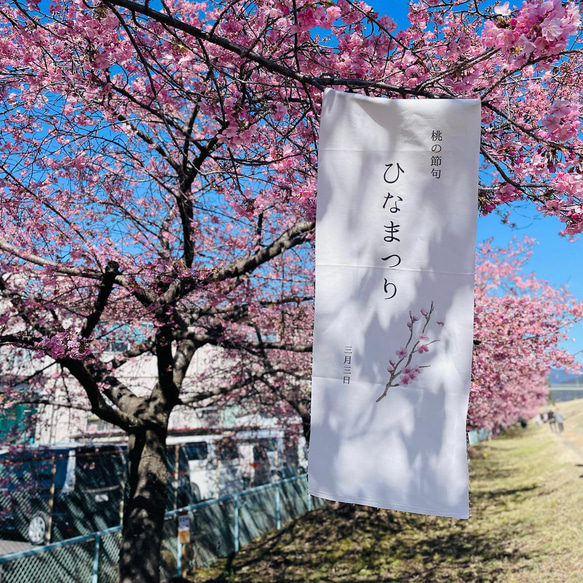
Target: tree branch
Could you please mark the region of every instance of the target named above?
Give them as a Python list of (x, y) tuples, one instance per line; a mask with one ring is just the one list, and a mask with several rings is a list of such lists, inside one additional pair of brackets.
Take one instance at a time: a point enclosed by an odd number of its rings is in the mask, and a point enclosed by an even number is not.
[(0, 249), (12, 255), (30, 263), (43, 267), (48, 267), (61, 274), (95, 280), (101, 279), (102, 275), (99, 271), (87, 270), (83, 270), (78, 268), (67, 266), (51, 260), (24, 251), (6, 241), (0, 240)]
[(308, 236), (315, 229), (315, 222), (299, 221), (288, 229), (279, 237), (267, 246), (247, 257), (234, 262), (231, 264), (222, 268), (212, 270), (206, 277), (203, 277), (201, 282), (190, 279), (183, 281), (183, 291), (191, 291), (192, 289), (238, 277), (253, 271), (258, 267), (279, 255), (284, 251), (305, 242)]
[[(106, 402), (102, 395), (95, 377), (85, 365), (81, 362), (68, 357), (56, 361), (68, 370), (84, 389), (91, 404), (91, 410), (103, 420), (114, 424), (126, 431), (134, 431), (139, 428), (144, 427), (144, 421), (136, 417), (110, 405)], [(123, 405), (120, 398), (113, 395), (112, 401)], [(111, 379), (107, 379), (107, 382), (111, 383)], [(134, 399), (142, 401), (134, 396)], [(116, 387), (111, 387), (115, 390)]]
[(119, 273), (119, 264), (114, 261), (108, 261), (96, 301), (94, 305), (94, 311), (88, 317), (82, 329), (80, 334), (82, 338), (89, 338), (99, 321), (106, 306), (113, 289), (116, 277)]
[(104, 0), (106, 5), (123, 7), (135, 14), (146, 16), (164, 25), (184, 32), (196, 38), (218, 46), (243, 58), (254, 62), (267, 70), (298, 82), (304, 85), (309, 85), (323, 90), (328, 86), (344, 86), (358, 88), (375, 88), (401, 95), (414, 95), (439, 98), (449, 98), (448, 95), (435, 94), (424, 89), (396, 86), (381, 82), (356, 79), (337, 78), (332, 75), (328, 76), (316, 77), (304, 74), (265, 57), (250, 49), (229, 40), (212, 32), (208, 32), (178, 19), (150, 8), (148, 2), (142, 5), (130, 0)]

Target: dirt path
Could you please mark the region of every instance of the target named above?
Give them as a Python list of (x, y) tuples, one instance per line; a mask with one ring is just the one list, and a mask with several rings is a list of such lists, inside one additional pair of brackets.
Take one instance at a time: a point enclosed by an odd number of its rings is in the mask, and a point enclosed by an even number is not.
[(583, 460), (583, 449), (576, 444), (575, 442), (563, 435), (558, 435), (558, 437), (565, 445), (568, 448), (575, 453)]

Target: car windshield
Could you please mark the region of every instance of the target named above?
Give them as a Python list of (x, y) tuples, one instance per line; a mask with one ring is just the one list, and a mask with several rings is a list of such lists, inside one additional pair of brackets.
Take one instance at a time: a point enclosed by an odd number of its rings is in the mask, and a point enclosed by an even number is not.
[(205, 460), (208, 455), (208, 446), (207, 442), (198, 442), (196, 443), (191, 443), (184, 446), (185, 451), (189, 460), (195, 461), (200, 460)]
[(108, 450), (104, 451), (92, 450), (83, 450), (77, 452), (76, 469), (76, 476), (80, 483), (92, 489), (97, 489), (119, 484), (124, 464), (123, 459), (118, 450)]

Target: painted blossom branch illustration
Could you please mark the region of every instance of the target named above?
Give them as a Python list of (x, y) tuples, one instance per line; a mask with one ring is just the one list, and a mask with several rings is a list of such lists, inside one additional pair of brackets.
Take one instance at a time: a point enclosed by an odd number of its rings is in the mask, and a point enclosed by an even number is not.
[[(432, 300), (429, 310), (421, 309), (420, 312), (421, 316), (415, 316), (409, 311), (409, 320), (407, 323), (409, 330), (409, 336), (405, 346), (396, 351), (397, 361), (389, 360), (389, 366), (386, 371), (390, 374), (389, 379), (382, 394), (375, 400), (378, 404), (387, 394), (390, 388), (402, 385), (406, 385), (415, 380), (424, 368), (429, 368), (430, 365), (414, 365), (413, 360), (416, 355), (420, 355), (429, 352), (429, 346), (439, 341), (438, 339), (430, 340), (426, 334), (429, 325), (434, 311), (434, 304)], [(419, 328), (417, 322), (423, 325), (417, 336), (416, 332)], [(443, 327), (443, 322), (438, 321), (437, 324)]]

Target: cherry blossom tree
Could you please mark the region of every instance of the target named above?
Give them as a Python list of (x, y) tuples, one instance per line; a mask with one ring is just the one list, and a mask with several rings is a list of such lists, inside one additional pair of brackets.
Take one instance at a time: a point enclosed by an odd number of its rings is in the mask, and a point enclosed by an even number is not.
[(480, 245), (476, 274), (474, 338), (475, 344), (472, 367), (473, 378), (468, 417), (468, 428), (483, 428), (494, 431), (535, 415), (548, 398), (548, 375), (552, 367), (577, 372), (580, 368), (573, 355), (560, 345), (568, 339), (569, 326), (583, 317), (583, 303), (577, 301), (566, 289), (556, 288), (523, 271), (532, 251), (533, 240), (526, 238), (522, 243), (515, 242), (505, 249), (494, 249), (490, 241)]
[[(306, 413), (305, 396), (286, 385), (298, 386), (309, 361), (317, 134), (322, 92), (327, 87), (393, 98), (481, 97), (483, 106), (482, 150), (484, 165), (479, 204), (488, 213), (513, 200), (527, 199), (542, 213), (558, 217), (569, 236), (582, 231), (581, 182), (579, 11), (575, 3), (526, 1), (514, 12), (508, 4), (455, 0), (424, 0), (410, 5), (410, 27), (398, 32), (390, 15), (380, 15), (363, 2), (348, 0), (235, 0), (142, 2), (125, 0), (4, 0), (0, 6), (0, 115), (4, 131), (0, 137), (0, 295), (0, 345), (35, 356), (40, 366), (56, 365), (65, 377), (75, 379), (93, 413), (128, 432), (131, 494), (126, 509), (120, 565), (120, 581), (138, 583), (157, 582), (166, 482), (164, 445), (170, 414), (183, 399), (185, 377), (199, 348), (218, 344), (238, 357), (219, 383), (189, 387), (188, 400), (192, 404), (259, 385), (274, 403), (282, 399)], [(153, 355), (157, 364), (157, 381), (147, 395), (139, 395), (121, 380), (120, 369), (141, 355)], [(112, 342), (124, 342), (128, 349), (113, 359), (106, 351)], [(42, 380), (36, 369), (26, 377), (29, 392)]]

